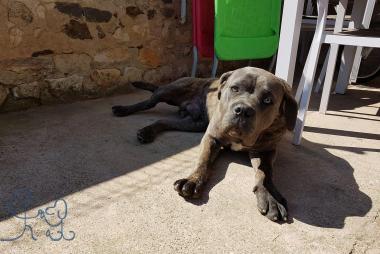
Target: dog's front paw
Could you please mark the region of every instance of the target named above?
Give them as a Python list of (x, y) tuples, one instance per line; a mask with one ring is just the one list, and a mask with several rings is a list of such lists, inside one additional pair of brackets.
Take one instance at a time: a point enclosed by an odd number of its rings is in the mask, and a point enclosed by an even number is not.
[(129, 115), (130, 113), (127, 107), (125, 106), (113, 106), (112, 109), (113, 114), (118, 117), (121, 117)]
[(254, 190), (257, 200), (257, 206), (261, 214), (266, 215), (266, 217), (273, 221), (286, 221), (287, 219), (287, 214), (286, 201), (285, 199), (281, 200), (276, 200), (270, 192), (264, 187), (259, 187)]
[(143, 128), (137, 131), (137, 139), (138, 139), (140, 143), (144, 144), (153, 142), (155, 137), (155, 134), (153, 130), (148, 126), (148, 127)]
[(178, 193), (180, 195), (183, 197), (188, 198), (199, 198), (201, 195), (201, 190), (204, 184), (204, 182), (200, 179), (194, 178), (196, 179), (190, 178), (186, 178), (184, 179), (180, 179), (174, 182), (174, 188)]

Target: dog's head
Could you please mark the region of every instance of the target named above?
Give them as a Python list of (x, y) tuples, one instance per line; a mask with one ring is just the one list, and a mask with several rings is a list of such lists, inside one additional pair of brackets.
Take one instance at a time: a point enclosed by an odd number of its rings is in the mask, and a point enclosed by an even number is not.
[[(227, 135), (238, 138), (250, 144), (255, 143), (260, 133), (268, 128), (276, 122), (281, 122), (287, 129), (292, 130), (295, 124), (298, 106), (291, 93), (290, 86), (284, 81), (264, 70), (252, 67), (247, 67), (228, 72), (223, 74), (220, 79), (220, 86), (218, 91), (220, 120), (220, 127)], [(282, 119), (282, 121), (277, 120)]]

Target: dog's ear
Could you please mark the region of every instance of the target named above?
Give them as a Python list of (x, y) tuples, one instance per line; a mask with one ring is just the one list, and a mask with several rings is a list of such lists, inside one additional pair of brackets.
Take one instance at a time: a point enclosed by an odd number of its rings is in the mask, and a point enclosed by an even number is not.
[(229, 77), (232, 75), (233, 71), (228, 71), (230, 72), (227, 72), (223, 74), (222, 75), (219, 80), (220, 84), (219, 88), (218, 89), (218, 99), (220, 99), (221, 95), (222, 89), (226, 83)]
[(289, 84), (288, 84), (284, 81), (282, 81), (284, 90), (284, 94), (281, 106), (281, 110), (283, 115), (284, 115), (286, 123), (286, 126), (288, 130), (292, 130), (294, 129), (297, 117), (298, 109), (298, 105), (291, 92), (291, 88)]

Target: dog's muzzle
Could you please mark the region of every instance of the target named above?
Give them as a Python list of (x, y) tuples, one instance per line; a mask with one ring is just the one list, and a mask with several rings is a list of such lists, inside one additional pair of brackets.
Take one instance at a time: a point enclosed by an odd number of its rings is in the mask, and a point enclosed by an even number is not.
[(254, 117), (256, 113), (254, 108), (244, 104), (238, 104), (233, 107), (233, 111), (236, 117), (243, 118), (241, 119), (245, 118), (246, 119)]

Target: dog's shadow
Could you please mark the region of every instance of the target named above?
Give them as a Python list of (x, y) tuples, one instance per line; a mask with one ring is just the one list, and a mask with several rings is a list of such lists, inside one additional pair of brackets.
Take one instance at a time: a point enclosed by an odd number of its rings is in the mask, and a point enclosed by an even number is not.
[[(279, 150), (274, 169), (274, 181), (277, 187), (288, 201), (289, 223), (294, 219), (314, 226), (330, 228), (343, 228), (346, 217), (357, 216), (364, 217), (372, 207), (372, 202), (369, 196), (360, 191), (353, 174), (354, 170), (347, 161), (330, 153), (326, 150), (326, 146), (308, 141), (304, 139), (301, 146), (294, 146), (290, 144), (290, 139), (288, 136), (279, 146)], [(217, 169), (214, 167), (213, 172), (200, 200), (188, 200), (195, 205), (202, 205), (208, 202), (209, 194), (213, 187), (225, 178), (228, 165), (231, 161), (221, 160), (216, 162)], [(244, 154), (239, 154), (236, 162), (251, 166), (248, 157)], [(254, 198), (251, 202), (256, 202)], [(345, 149), (340, 147), (337, 149)]]

